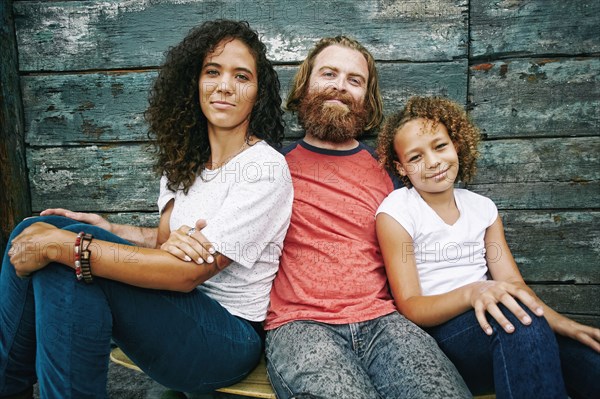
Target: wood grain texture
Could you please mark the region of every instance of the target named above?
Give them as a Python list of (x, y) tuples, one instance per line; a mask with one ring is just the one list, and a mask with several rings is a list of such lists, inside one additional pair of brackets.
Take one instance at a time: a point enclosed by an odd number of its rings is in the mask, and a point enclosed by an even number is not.
[(31, 207), (26, 168), (22, 102), (18, 82), (17, 50), (12, 9), (12, 0), (1, 2), (0, 9), (0, 150), (0, 254), (4, 254), (5, 246), (12, 230), (21, 219), (31, 214)]
[(237, 0), (229, 1), (166, 0), (152, 1), (107, 0), (100, 2), (73, 1), (55, 2), (31, 1), (15, 3), (18, 45), (21, 50), (19, 60), (22, 71), (53, 71), (133, 68), (160, 65), (165, 50), (180, 41), (190, 29), (204, 21), (219, 18), (241, 19), (249, 21), (252, 27), (261, 33), (269, 51), (269, 58), (277, 62), (296, 62), (302, 59), (319, 38), (343, 34), (351, 34), (373, 51), (375, 58), (383, 60), (412, 60), (421, 61), (450, 60), (467, 56), (467, 0), (437, 0), (428, 2), (362, 1), (340, 0), (332, 2), (314, 1), (265, 1), (249, 2)]
[[(25, 127), (27, 134), (27, 142), (32, 145), (44, 146), (147, 141), (147, 128), (143, 116), (147, 103), (148, 92), (157, 74), (157, 70), (147, 71), (133, 71), (36, 75), (24, 76), (21, 80), (25, 113)], [(379, 70), (381, 89), (386, 108), (390, 112), (398, 110), (410, 95), (443, 95), (462, 102), (466, 96), (467, 64), (465, 60), (445, 63), (393, 63), (380, 65)], [(297, 70), (297, 66), (280, 66), (276, 68), (280, 78), (282, 98), (286, 98), (290, 90), (293, 77)], [(303, 133), (294, 114), (286, 113), (285, 118), (287, 128), (286, 136), (290, 138), (302, 137)]]
[[(600, 268), (599, 206), (600, 202), (600, 69), (600, 3), (591, 1), (537, 0), (459, 0), (407, 1), (393, 0), (337, 1), (263, 0), (248, 2), (240, 0), (66, 1), (14, 1), (24, 119), (32, 207), (36, 212), (54, 205), (99, 212), (114, 222), (150, 226), (157, 225), (158, 178), (154, 176), (143, 117), (149, 88), (168, 47), (179, 42), (191, 27), (214, 18), (246, 19), (262, 35), (280, 77), (282, 98), (286, 98), (296, 66), (320, 37), (342, 34), (353, 36), (371, 50), (377, 61), (386, 116), (399, 109), (410, 95), (444, 95), (470, 107), (470, 115), (485, 135), (477, 178), (468, 188), (494, 199), (504, 220), (507, 239), (524, 276), (549, 304), (577, 319), (599, 326)], [(286, 113), (286, 142), (303, 136), (294, 115)]]
[[(482, 158), (479, 164), (479, 174), (470, 188), (493, 199), (500, 209), (535, 209), (594, 208), (600, 201), (600, 170), (597, 166), (600, 155), (600, 137), (585, 138), (525, 140), (501, 140), (483, 143)], [(64, 202), (67, 192), (71, 198), (65, 200), (79, 206), (79, 200), (89, 196), (84, 209), (123, 211), (134, 209), (144, 211), (151, 202), (140, 193), (135, 193), (133, 202), (127, 199), (134, 187), (154, 182), (148, 144), (115, 144), (102, 146), (30, 148), (28, 152), (33, 209), (38, 210), (43, 206), (58, 206), (57, 202)], [(75, 193), (71, 189), (80, 183), (86, 185), (86, 189)], [(115, 202), (119, 196), (119, 190), (123, 190), (123, 200)]]
[(155, 209), (159, 186), (157, 177), (152, 170), (152, 161), (149, 147), (143, 144), (133, 145), (108, 145), (104, 146), (29, 148), (27, 155), (30, 178), (33, 211), (38, 212), (46, 208), (61, 207), (85, 211), (146, 211)]
[(600, 191), (600, 185), (598, 182), (578, 184), (577, 183), (555, 182), (551, 183), (543, 182), (533, 182), (529, 183), (473, 184), (468, 187), (473, 191), (493, 199), (499, 209), (584, 209), (588, 208), (593, 209), (597, 207), (598, 203), (598, 194)]
[(600, 131), (600, 58), (562, 58), (546, 59), (534, 58), (505, 60), (475, 64), (470, 67), (469, 90), (472, 111), (471, 115), (474, 121), (488, 138), (570, 136), (598, 135)]
[(600, 285), (542, 285), (532, 284), (531, 287), (542, 300), (555, 310), (561, 313), (600, 316)]
[(472, 48), (471, 57), (496, 58), (504, 56), (544, 54), (578, 55), (600, 52), (600, 42), (598, 38), (598, 28), (600, 21), (600, 2), (595, 1), (533, 0), (470, 0), (470, 15)]
[(478, 161), (478, 172), (474, 184), (491, 183), (566, 182), (574, 184), (591, 184), (600, 180), (600, 136), (590, 137), (554, 138), (530, 140), (525, 139), (484, 141), (480, 147), (481, 157)]
[(594, 211), (567, 211), (505, 210), (500, 212), (503, 222), (507, 241), (514, 257), (525, 279), (530, 282), (544, 283), (552, 281), (556, 282), (584, 284), (600, 284), (600, 270), (598, 266), (600, 261), (600, 212)]

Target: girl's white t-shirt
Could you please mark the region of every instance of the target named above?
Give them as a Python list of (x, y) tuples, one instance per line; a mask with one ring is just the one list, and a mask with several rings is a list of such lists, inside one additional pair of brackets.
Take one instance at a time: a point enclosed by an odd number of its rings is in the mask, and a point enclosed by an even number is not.
[(175, 199), (169, 227), (173, 231), (184, 225), (192, 227), (198, 219), (205, 219), (208, 225), (200, 231), (215, 247), (218, 252), (232, 260), (231, 264), (215, 276), (198, 287), (202, 291), (217, 301), (231, 313), (251, 321), (263, 321), (266, 315), (272, 282), (278, 269), (284, 239), (290, 221), (293, 196), (293, 190), (288, 166), (283, 156), (262, 140), (234, 157), (219, 169), (203, 171), (190, 188), (186, 196), (181, 190), (175, 192), (168, 190), (166, 176), (161, 178), (158, 205), (160, 213), (171, 199)]
[[(377, 214), (386, 213), (399, 222), (413, 239), (414, 251), (423, 296), (442, 294), (470, 283), (489, 279), (484, 241), (486, 229), (494, 223), (498, 215), (497, 207), (490, 199), (464, 189), (454, 189), (454, 196), (460, 215), (457, 221), (452, 226), (445, 223), (430, 206), (426, 203), (415, 189), (405, 187), (391, 192), (377, 210)], [(403, 252), (403, 256), (411, 256), (408, 250)]]

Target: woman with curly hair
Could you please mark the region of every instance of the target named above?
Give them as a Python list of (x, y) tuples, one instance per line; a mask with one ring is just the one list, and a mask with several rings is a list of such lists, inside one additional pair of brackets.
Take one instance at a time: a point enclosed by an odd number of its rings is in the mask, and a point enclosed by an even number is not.
[(31, 387), (38, 380), (42, 398), (105, 397), (111, 338), (145, 373), (166, 387), (185, 392), (209, 392), (242, 380), (258, 362), (262, 352), (262, 323), (266, 314), (271, 284), (277, 270), (282, 244), (290, 219), (293, 193), (286, 160), (270, 145), (279, 145), (283, 136), (278, 79), (256, 32), (243, 22), (222, 20), (207, 22), (191, 31), (184, 40), (169, 51), (153, 88), (146, 117), (157, 146), (156, 170), (161, 174), (159, 202), (160, 222), (156, 229), (113, 224), (96, 215), (51, 208), (38, 217), (25, 220), (13, 231), (0, 275), (0, 396), (31, 397)]
[(496, 398), (566, 398), (565, 383), (571, 397), (594, 397), (600, 390), (597, 377), (600, 372), (600, 330), (580, 324), (559, 314), (543, 303), (525, 283), (507, 245), (497, 208), (490, 199), (464, 189), (454, 188), (456, 181), (468, 182), (474, 177), (480, 134), (461, 107), (447, 99), (412, 97), (404, 109), (388, 118), (379, 137), (378, 150), (381, 163), (405, 182), (406, 187), (393, 191), (383, 202), (377, 211), (376, 228), (392, 292), (399, 311), (431, 334), (462, 375), (474, 395), (496, 391)]

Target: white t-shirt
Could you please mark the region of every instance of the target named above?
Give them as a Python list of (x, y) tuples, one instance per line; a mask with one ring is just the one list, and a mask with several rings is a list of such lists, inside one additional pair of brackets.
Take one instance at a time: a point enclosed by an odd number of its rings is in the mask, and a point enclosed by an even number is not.
[(488, 279), (484, 240), (486, 229), (494, 223), (498, 214), (496, 206), (490, 199), (464, 189), (454, 189), (454, 196), (460, 215), (457, 221), (452, 225), (447, 225), (422, 198), (415, 189), (402, 188), (392, 192), (381, 204), (376, 214), (385, 213), (397, 220), (413, 239), (415, 257), (423, 295), (433, 295), (445, 293), (470, 283)]
[(283, 242), (290, 221), (293, 196), (293, 190), (288, 166), (284, 157), (262, 140), (236, 156), (219, 169), (202, 171), (203, 180), (198, 176), (186, 195), (180, 190), (174, 193), (168, 189), (166, 176), (161, 179), (158, 205), (160, 213), (171, 199), (175, 199), (169, 227), (173, 231), (184, 225), (193, 226), (198, 219), (205, 219), (208, 225), (201, 231), (220, 253), (232, 260), (231, 264), (198, 288), (217, 301), (231, 313), (251, 321), (263, 321), (266, 314), (272, 282), (278, 269)]

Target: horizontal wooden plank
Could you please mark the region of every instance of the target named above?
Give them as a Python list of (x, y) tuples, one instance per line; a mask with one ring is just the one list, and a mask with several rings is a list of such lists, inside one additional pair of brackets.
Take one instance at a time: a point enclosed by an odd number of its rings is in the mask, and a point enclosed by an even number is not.
[(304, 58), (316, 41), (322, 37), (349, 34), (371, 49), (375, 57), (382, 60), (410, 60), (421, 61), (450, 60), (467, 56), (467, 0), (437, 0), (433, 2), (395, 2), (338, 0), (334, 2), (282, 0), (277, 1), (267, 0), (248, 2), (236, 0), (205, 1), (195, 0), (163, 0), (148, 2), (120, 0), (107, 0), (100, 2), (78, 1), (45, 2), (41, 1), (14, 2), (21, 71), (57, 71), (156, 66), (160, 64), (165, 50), (180, 41), (190, 29), (203, 21), (219, 18), (246, 20), (260, 33), (269, 50), (269, 58), (278, 62), (296, 62)]
[(519, 136), (524, 137), (598, 135), (600, 128), (600, 58), (570, 58), (568, 59), (514, 59), (475, 64), (470, 67), (469, 93), (472, 109), (470, 113), (473, 119), (487, 137), (494, 138)]
[(481, 146), (482, 156), (478, 163), (478, 173), (469, 188), (494, 200), (500, 209), (549, 209), (596, 208), (600, 202), (600, 137), (575, 137), (569, 138), (501, 140), (485, 141)]
[(505, 183), (548, 182), (566, 182), (574, 184), (585, 184), (600, 180), (600, 136), (594, 137), (553, 138), (501, 140), (485, 141), (480, 146), (481, 156), (478, 162), (478, 170), (474, 184)]
[[(156, 76), (157, 71), (131, 71), (127, 72), (112, 72), (38, 75), (22, 76), (21, 83), (25, 113), (25, 126), (28, 144), (43, 146), (101, 143), (110, 143), (118, 141), (147, 141), (146, 126), (143, 116), (149, 89)], [(464, 104), (466, 98), (467, 60), (444, 63), (379, 63), (378, 70), (386, 111), (391, 112), (400, 108), (408, 96), (416, 94), (425, 95), (444, 95)], [(280, 78), (282, 99), (286, 98), (290, 90), (293, 77), (297, 70), (296, 66), (276, 66)], [(286, 136), (290, 138), (302, 137), (303, 133), (294, 114), (286, 113), (285, 118), (287, 128)]]
[(598, 38), (598, 15), (600, 15), (600, 2), (594, 1), (534, 0), (522, 1), (470, 0), (471, 56), (476, 57), (494, 57), (510, 55), (561, 54), (569, 55), (588, 54), (600, 51), (600, 42)]
[(600, 284), (600, 222), (600, 212), (596, 211), (515, 211), (508, 210), (500, 212), (503, 221), (507, 242), (523, 276), (529, 282), (555, 282), (589, 284)]
[(507, 210), (526, 209), (573, 209), (598, 208), (598, 198), (600, 191), (600, 182), (595, 181), (590, 183), (544, 182), (537, 182), (474, 184), (469, 185), (470, 190), (493, 199), (499, 209)]
[(600, 285), (546, 285), (530, 284), (531, 288), (535, 291), (538, 296), (552, 308), (561, 313), (565, 313), (592, 316), (600, 316)]
[[(470, 187), (475, 191), (492, 198), (500, 209), (518, 209), (595, 208), (600, 202), (600, 170), (597, 166), (600, 155), (600, 137), (585, 138), (522, 140), (501, 140), (484, 143), (478, 177)], [(135, 188), (153, 181), (150, 156), (146, 150), (147, 145), (120, 145), (62, 148), (57, 147), (41, 148), (30, 148), (28, 152), (33, 209), (37, 210), (50, 201), (58, 206), (67, 197), (77, 198), (79, 194), (71, 189), (82, 183), (88, 184), (91, 192), (80, 194), (87, 199), (84, 205), (75, 200), (75, 206), (84, 206), (97, 210), (144, 210), (154, 206), (154, 195), (145, 199)], [(124, 193), (134, 192), (131, 202), (126, 195), (121, 202), (116, 202), (120, 190)]]
[(55, 145), (81, 143), (98, 143), (118, 141), (147, 141), (147, 126), (143, 117), (143, 113), (147, 106), (148, 93), (153, 80), (157, 75), (155, 71), (129, 73), (116, 73), (70, 74), (25, 76), (20, 79), (23, 96), (26, 137), (27, 143), (35, 145)]
[(83, 211), (157, 211), (156, 204), (159, 189), (158, 178), (152, 170), (152, 159), (147, 145), (139, 144), (135, 145), (113, 145), (63, 148), (58, 147), (38, 149), (28, 148), (27, 159), (33, 211), (38, 212), (46, 208), (59, 207)]

